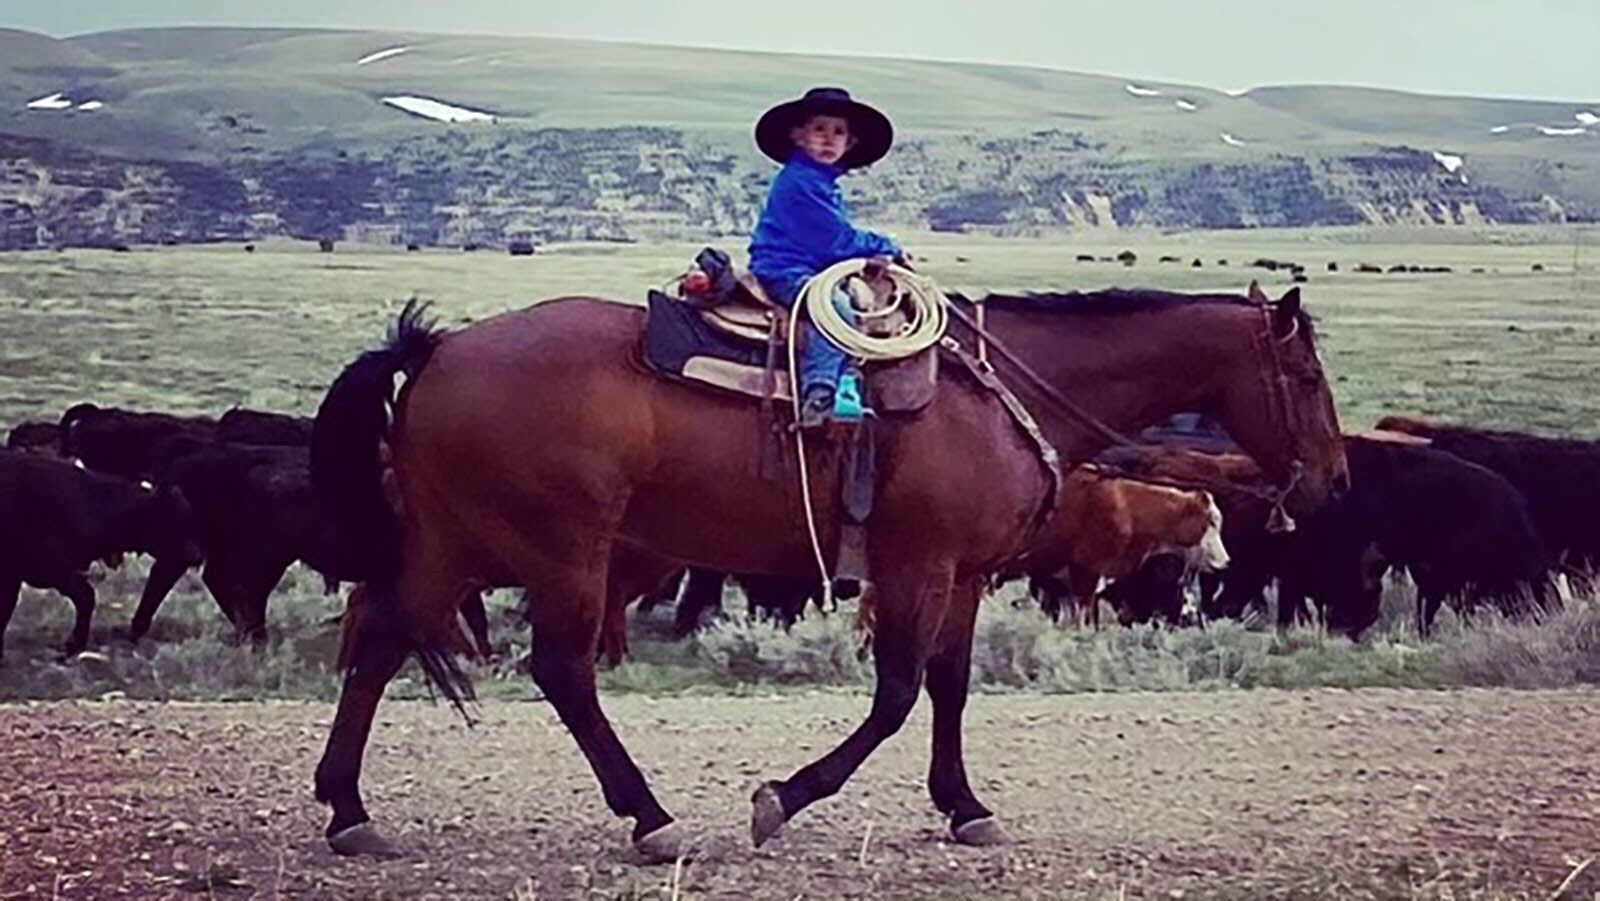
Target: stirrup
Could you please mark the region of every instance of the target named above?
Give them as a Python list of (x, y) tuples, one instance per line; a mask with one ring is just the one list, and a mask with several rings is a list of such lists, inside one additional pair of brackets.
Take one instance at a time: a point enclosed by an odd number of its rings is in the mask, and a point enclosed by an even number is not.
[(860, 422), (869, 411), (865, 407), (861, 395), (859, 374), (853, 370), (845, 372), (841, 379), (835, 397), (832, 413), (833, 418), (840, 421), (853, 423)]

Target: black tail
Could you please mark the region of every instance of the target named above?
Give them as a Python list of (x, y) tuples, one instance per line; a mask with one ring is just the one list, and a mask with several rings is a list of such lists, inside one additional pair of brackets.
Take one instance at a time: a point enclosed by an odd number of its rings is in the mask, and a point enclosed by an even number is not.
[(430, 637), (420, 636), (402, 618), (395, 586), (401, 563), (401, 523), (385, 496), (380, 446), (388, 436), (392, 415), (398, 408), (394, 376), (403, 373), (410, 380), (420, 376), (442, 336), (425, 317), (426, 303), (409, 302), (391, 329), (384, 347), (364, 353), (347, 366), (331, 385), (315, 417), (310, 450), (311, 481), (321, 507), (346, 538), (352, 571), (366, 583), (369, 609), (364, 616), (350, 618), (345, 628), (382, 631), (386, 640), (400, 640), (417, 655), (429, 683), (458, 709), (474, 696), (469, 678), (460, 670), (449, 647)]
[(414, 379), (426, 365), (440, 337), (422, 317), (426, 307), (414, 301), (406, 305), (382, 348), (366, 352), (345, 368), (330, 387), (315, 417), (310, 453), (312, 483), (320, 505), (348, 537), (355, 557), (351, 562), (362, 578), (386, 580), (397, 574), (399, 559), (399, 521), (384, 496), (379, 444), (388, 437), (390, 415), (395, 403), (394, 377), (401, 372)]

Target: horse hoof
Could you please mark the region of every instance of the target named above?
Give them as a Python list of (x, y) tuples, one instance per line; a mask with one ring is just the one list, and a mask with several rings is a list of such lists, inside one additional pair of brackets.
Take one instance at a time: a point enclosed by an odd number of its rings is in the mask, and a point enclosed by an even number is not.
[(678, 822), (670, 822), (643, 836), (634, 840), (634, 848), (646, 864), (655, 864), (670, 863), (689, 856), (690, 840)]
[(1000, 826), (994, 817), (990, 816), (969, 821), (959, 826), (952, 826), (952, 835), (959, 844), (977, 847), (991, 847), (1011, 844), (1014, 840), (1004, 828)]
[(382, 858), (395, 858), (401, 856), (400, 850), (379, 832), (369, 820), (346, 828), (328, 836), (328, 843), (335, 853), (345, 856), (368, 856)]
[(754, 846), (759, 847), (781, 830), (787, 819), (775, 782), (768, 782), (759, 787), (752, 797), (751, 837)]

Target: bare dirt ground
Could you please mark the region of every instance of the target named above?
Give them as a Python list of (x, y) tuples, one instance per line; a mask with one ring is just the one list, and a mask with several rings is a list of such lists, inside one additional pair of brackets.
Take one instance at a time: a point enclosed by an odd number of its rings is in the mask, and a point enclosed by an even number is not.
[(821, 693), (765, 698), (607, 698), (608, 710), (666, 806), (706, 836), (706, 859), (683, 868), (638, 866), (578, 751), (547, 704), (493, 702), (470, 731), (444, 707), (392, 701), (381, 708), (365, 777), (369, 809), (409, 851), (406, 858), (382, 863), (334, 858), (322, 841), (325, 810), (311, 799), (311, 779), (332, 706), (307, 703), (175, 704), (87, 703), (0, 707), (0, 897), (194, 897), (681, 898), (1116, 897), (1547, 897), (1595, 898), (1599, 863), (1567, 879), (1600, 849), (1600, 694), (1593, 692), (1259, 692), (975, 697), (968, 710), (968, 761), (975, 788), (1019, 839), (1011, 848), (976, 850), (951, 845), (925, 794), (928, 718), (925, 704), (840, 794), (803, 813), (763, 849), (747, 846), (748, 793), (760, 779), (783, 776), (841, 739), (866, 711), (865, 696)]

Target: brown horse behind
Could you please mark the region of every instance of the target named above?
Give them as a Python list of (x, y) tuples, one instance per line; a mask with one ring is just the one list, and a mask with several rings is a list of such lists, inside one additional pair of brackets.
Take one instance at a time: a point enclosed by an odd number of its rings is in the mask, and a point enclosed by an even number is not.
[[(494, 317), (449, 334), (433, 332), (408, 309), (383, 347), (357, 358), (332, 385), (317, 417), (312, 466), (317, 489), (362, 549), (368, 610), (350, 620), (349, 667), (326, 751), (316, 773), (317, 797), (333, 806), (328, 839), (340, 853), (391, 853), (394, 847), (370, 824), (358, 787), (361, 758), (383, 689), (410, 653), (452, 701), (471, 696), (450, 652), (456, 606), (481, 585), (525, 585), (533, 634), (533, 677), (587, 756), (612, 812), (634, 820), (634, 845), (649, 859), (671, 859), (686, 848), (681, 830), (656, 799), (601, 711), (594, 684), (597, 643), (608, 599), (635, 597), (686, 562), (731, 571), (807, 577), (815, 574), (795, 478), (765, 479), (757, 472), (762, 446), (758, 403), (655, 379), (633, 362), (643, 314), (637, 307), (591, 298), (566, 298)], [(953, 364), (945, 367), (937, 398), (920, 415), (878, 422), (876, 507), (867, 526), (867, 558), (876, 598), (875, 694), (867, 719), (837, 747), (784, 780), (768, 782), (755, 793), (751, 835), (758, 845), (808, 805), (835, 792), (881, 742), (898, 730), (925, 686), (934, 709), (929, 794), (960, 842), (991, 845), (1006, 835), (970, 788), (960, 746), (974, 618), (985, 579), (1024, 549), (1054, 502), (1051, 470), (992, 393)], [(1286, 493), (1291, 511), (1306, 512), (1347, 481), (1336, 417), (1297, 292), (1269, 305), (1241, 297), (1109, 292), (988, 299), (988, 339), (1016, 353), (997, 364), (1067, 463), (1085, 460), (1108, 441), (1087, 419), (1128, 432), (1182, 409), (1216, 417)], [(839, 445), (826, 439), (807, 443), (823, 548), (837, 547)], [(392, 476), (385, 476), (378, 453), (384, 441), (392, 447)], [(957, 326), (952, 336), (970, 348), (976, 336)], [(392, 386), (397, 372), (410, 377), (397, 399)]]

